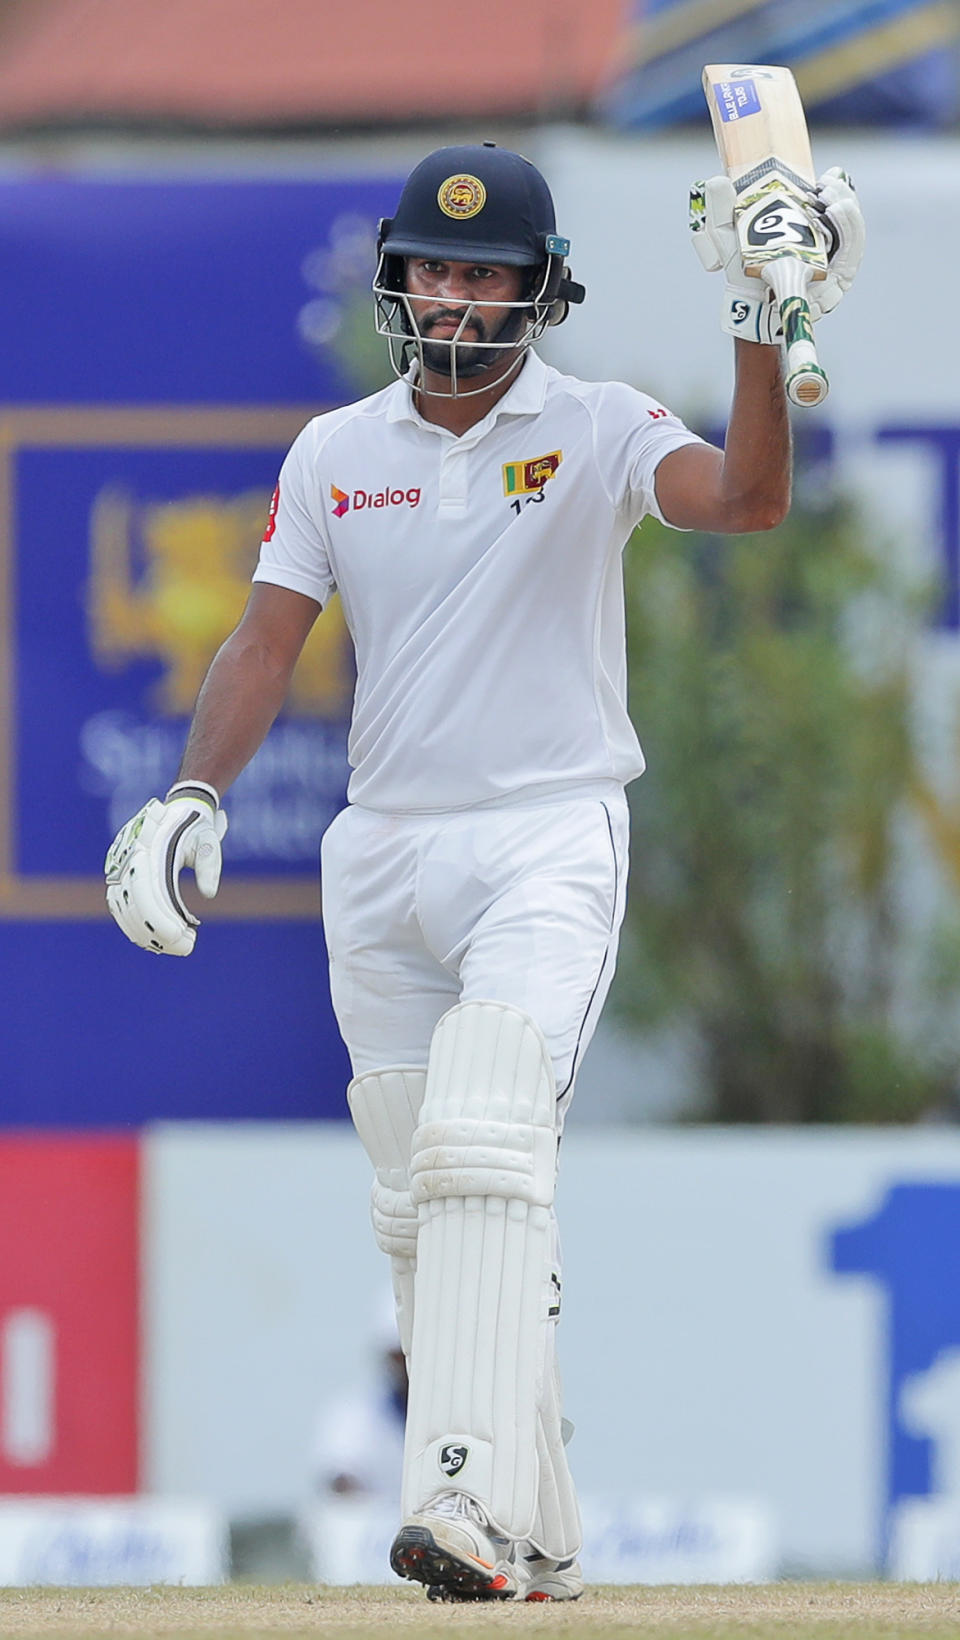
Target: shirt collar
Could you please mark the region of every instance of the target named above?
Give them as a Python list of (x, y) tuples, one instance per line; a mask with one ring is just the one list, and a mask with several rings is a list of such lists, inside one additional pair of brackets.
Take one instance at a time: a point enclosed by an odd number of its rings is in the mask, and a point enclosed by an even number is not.
[[(483, 420), (464, 437), (487, 431), (501, 415), (527, 415), (539, 413), (544, 408), (548, 375), (546, 365), (532, 349), (528, 349), (523, 365), (507, 391)], [(412, 388), (416, 368), (413, 364), (405, 376), (393, 384), (386, 416), (388, 423), (406, 421), (441, 434), (444, 430), (425, 420), (415, 406)]]

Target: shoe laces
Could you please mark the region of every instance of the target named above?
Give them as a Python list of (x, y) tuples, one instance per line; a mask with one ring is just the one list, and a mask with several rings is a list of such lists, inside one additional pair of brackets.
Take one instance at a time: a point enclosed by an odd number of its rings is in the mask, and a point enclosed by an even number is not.
[(492, 1542), (499, 1547), (507, 1548), (511, 1541), (495, 1528), (481, 1505), (469, 1495), (459, 1491), (447, 1491), (438, 1494), (425, 1505), (423, 1512), (456, 1520), (466, 1521), (479, 1527)]
[(425, 1507), (425, 1512), (453, 1519), (465, 1519), (482, 1527), (485, 1531), (489, 1530), (489, 1523), (483, 1509), (471, 1496), (459, 1491), (448, 1491), (437, 1494)]

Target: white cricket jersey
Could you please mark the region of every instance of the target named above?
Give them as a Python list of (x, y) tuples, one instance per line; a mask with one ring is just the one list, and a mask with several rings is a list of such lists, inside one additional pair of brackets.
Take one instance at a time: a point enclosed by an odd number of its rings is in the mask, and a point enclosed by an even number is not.
[(626, 709), (626, 655), (621, 553), (633, 528), (648, 512), (663, 521), (654, 492), (655, 469), (667, 453), (698, 438), (654, 399), (618, 382), (591, 384), (561, 374), (531, 353), (507, 393), (481, 422), (459, 437), (421, 418), (404, 380), (360, 402), (315, 418), (298, 437), (284, 462), (255, 577), (325, 602), (337, 588), (356, 650), (357, 680), (349, 744), (349, 801), (383, 812), (427, 812), (522, 800), (602, 781), (627, 782), (643, 771), (643, 756)]

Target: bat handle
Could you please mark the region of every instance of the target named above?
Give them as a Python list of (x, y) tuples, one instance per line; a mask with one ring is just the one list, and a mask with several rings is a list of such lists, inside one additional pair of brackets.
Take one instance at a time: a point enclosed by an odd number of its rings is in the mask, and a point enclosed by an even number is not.
[(779, 307), (786, 351), (786, 392), (790, 401), (799, 406), (812, 406), (821, 403), (829, 393), (829, 379), (819, 363), (813, 339), (813, 328), (806, 292), (811, 271), (801, 257), (785, 253), (772, 258), (761, 266), (761, 275), (773, 290)]

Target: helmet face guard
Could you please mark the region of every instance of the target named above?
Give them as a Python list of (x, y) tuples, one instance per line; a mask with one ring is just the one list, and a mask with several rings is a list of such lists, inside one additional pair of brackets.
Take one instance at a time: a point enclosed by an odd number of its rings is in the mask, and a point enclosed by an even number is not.
[[(412, 369), (420, 390), (451, 397), (473, 396), (508, 378), (519, 368), (527, 348), (552, 324), (562, 323), (570, 302), (582, 302), (586, 291), (569, 276), (565, 263), (570, 242), (556, 234), (552, 197), (539, 171), (520, 155), (487, 144), (439, 149), (421, 162), (405, 184), (395, 217), (381, 220), (378, 238), (379, 263), (373, 284), (377, 332), (387, 340), (391, 363), (397, 375), (409, 378)], [(407, 257), (489, 266), (515, 266), (526, 274), (524, 294), (511, 302), (440, 298), (446, 310), (461, 317), (455, 333), (442, 339), (420, 334), (414, 303), (423, 305), (427, 298), (410, 296), (404, 286)], [(497, 312), (498, 330), (487, 334), (485, 309)], [(449, 387), (423, 387), (427, 374), (450, 381)], [(482, 339), (463, 339), (470, 323), (482, 327)]]
[[(526, 349), (543, 334), (548, 325), (562, 321), (571, 295), (558, 295), (561, 284), (562, 253), (552, 253), (541, 266), (529, 268), (529, 293), (511, 302), (442, 298), (444, 307), (462, 314), (457, 330), (451, 337), (437, 338), (420, 334), (413, 303), (424, 304), (425, 297), (412, 298), (404, 289), (404, 259), (382, 253), (373, 286), (377, 332), (387, 340), (391, 363), (397, 376), (407, 377), (413, 364), (419, 387), (440, 396), (463, 397), (479, 394), (519, 369)], [(484, 323), (489, 309), (502, 318), (497, 332), (485, 339), (463, 339), (465, 330), (473, 321)], [(449, 388), (422, 388), (426, 372), (449, 379)]]

